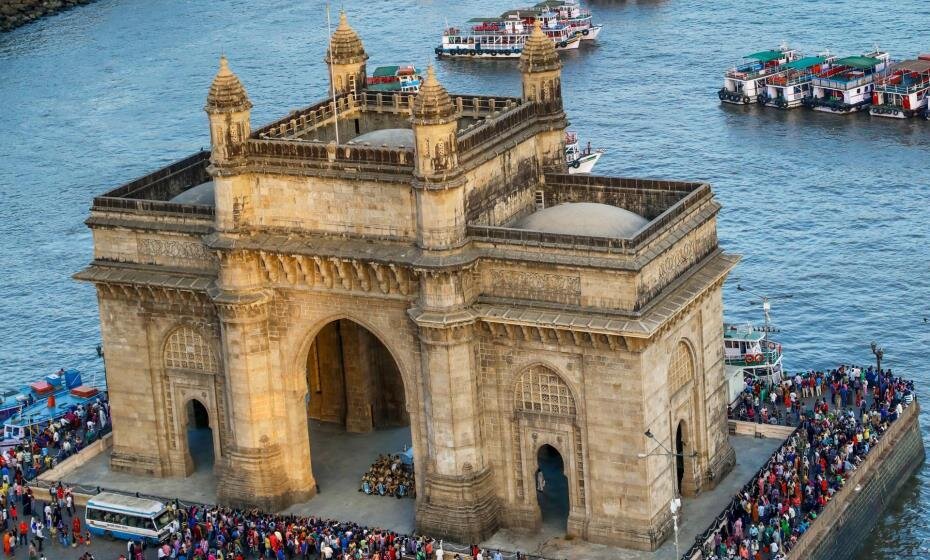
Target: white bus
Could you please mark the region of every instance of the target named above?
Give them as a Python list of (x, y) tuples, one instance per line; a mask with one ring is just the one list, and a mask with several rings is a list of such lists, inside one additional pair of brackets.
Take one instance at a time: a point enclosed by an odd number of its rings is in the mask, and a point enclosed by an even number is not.
[(178, 524), (174, 512), (169, 509), (160, 501), (109, 492), (103, 492), (88, 500), (85, 512), (85, 522), (89, 531), (96, 535), (127, 540), (144, 541), (155, 544), (163, 542), (174, 532), (178, 530)]

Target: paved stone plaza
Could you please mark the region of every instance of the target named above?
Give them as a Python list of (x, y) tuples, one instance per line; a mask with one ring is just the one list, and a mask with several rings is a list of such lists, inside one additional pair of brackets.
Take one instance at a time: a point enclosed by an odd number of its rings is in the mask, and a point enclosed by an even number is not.
[[(361, 475), (379, 453), (401, 449), (410, 442), (409, 430), (400, 428), (363, 434), (350, 434), (335, 426), (313, 422), (311, 427), (315, 457), (319, 457), (314, 466), (320, 488), (319, 494), (310, 501), (294, 505), (285, 511), (361, 522), (370, 526), (378, 526), (409, 534), (414, 531), (414, 500), (367, 496), (357, 491)], [(555, 523), (545, 523), (535, 535), (503, 528), (482, 544), (486, 547), (528, 552), (551, 558), (568, 558), (638, 560), (674, 559), (674, 545), (671, 539), (655, 552), (640, 551), (590, 543), (577, 539), (565, 539), (564, 521), (560, 531)], [(738, 456), (735, 468), (714, 490), (684, 500), (684, 514), (680, 526), (681, 549), (685, 550), (739, 489), (780, 444), (781, 440), (734, 436), (730, 440)], [(172, 498), (178, 496), (191, 501), (214, 503), (216, 499), (216, 481), (209, 467), (199, 463), (195, 474), (188, 478), (154, 478), (109, 471), (109, 452), (105, 452), (78, 469), (68, 478), (68, 482), (89, 486), (99, 486)], [(101, 543), (102, 550), (112, 550), (114, 546)], [(194, 462), (207, 458), (200, 454)]]

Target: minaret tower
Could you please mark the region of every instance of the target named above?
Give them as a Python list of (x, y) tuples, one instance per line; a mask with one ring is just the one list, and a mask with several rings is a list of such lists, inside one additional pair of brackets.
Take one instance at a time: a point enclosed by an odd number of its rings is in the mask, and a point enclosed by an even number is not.
[(364, 88), (366, 81), (366, 63), (368, 56), (358, 35), (349, 25), (345, 13), (340, 11), (339, 23), (331, 38), (324, 61), (329, 65), (330, 69), (332, 84), (335, 94), (357, 91)]
[(411, 121), (415, 139), (415, 187), (418, 193), (419, 242), (423, 248), (447, 248), (456, 246), (464, 241), (465, 228), (464, 217), (464, 184), (459, 175), (456, 136), (459, 113), (445, 89), (438, 81), (431, 65), (413, 105)]
[(530, 35), (526, 40), (519, 64), (522, 76), (523, 98), (525, 102), (532, 102), (538, 104), (538, 113), (550, 126), (548, 131), (538, 136), (538, 156), (546, 170), (565, 171), (564, 150), (564, 132), (567, 122), (563, 109), (561, 86), (561, 61), (551, 38), (543, 32), (538, 19)]
[(250, 135), (250, 110), (252, 106), (245, 89), (236, 75), (230, 70), (226, 56), (221, 56), (219, 69), (210, 88), (205, 109), (209, 117), (212, 149), (210, 172), (215, 182), (215, 196), (217, 227), (222, 231), (236, 229), (246, 218), (247, 210), (251, 205), (249, 183), (240, 175), (239, 168), (244, 159), (243, 148)]

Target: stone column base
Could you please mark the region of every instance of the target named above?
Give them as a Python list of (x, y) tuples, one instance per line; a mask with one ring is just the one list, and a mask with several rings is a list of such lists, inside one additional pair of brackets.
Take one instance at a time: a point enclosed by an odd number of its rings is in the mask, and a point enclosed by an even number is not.
[(316, 486), (311, 477), (307, 488), (292, 488), (283, 468), (283, 455), (277, 445), (263, 449), (241, 449), (229, 450), (223, 460), (223, 464), (217, 467), (218, 480), (217, 487), (218, 502), (222, 505), (240, 508), (257, 508), (269, 512), (281, 511), (293, 504), (309, 500), (316, 494)]
[(654, 551), (666, 540), (672, 531), (672, 520), (671, 515), (667, 508), (663, 508), (651, 521), (645, 522), (633, 519), (613, 518), (592, 518), (587, 524), (586, 533), (581, 536), (589, 542), (647, 551)]
[(712, 490), (732, 471), (736, 463), (736, 456), (735, 451), (728, 439), (725, 448), (718, 450), (717, 454), (712, 458), (708, 467), (702, 475), (702, 480), (701, 489), (704, 491)]
[(464, 544), (480, 542), (490, 537), (500, 527), (500, 505), (493, 491), (491, 472), (487, 469), (477, 474), (468, 473), (458, 476), (446, 476), (427, 473), (425, 483), (426, 494), (418, 500), (416, 514), (416, 526), (418, 532), (439, 538), (443, 538)]
[(149, 456), (138, 452), (134, 450), (129, 450), (114, 448), (110, 457), (110, 469), (114, 472), (122, 472), (140, 475), (151, 476), (160, 478), (172, 475), (168, 467), (164, 465), (160, 457), (156, 456)]

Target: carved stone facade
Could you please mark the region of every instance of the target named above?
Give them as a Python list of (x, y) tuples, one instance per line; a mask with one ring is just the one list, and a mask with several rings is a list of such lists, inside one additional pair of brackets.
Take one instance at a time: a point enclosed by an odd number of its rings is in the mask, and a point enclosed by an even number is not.
[[(564, 128), (559, 65), (539, 40), (532, 60), (523, 65), (523, 98), (449, 95), (430, 72), (421, 95), (370, 91), (337, 86), (338, 95), (252, 132), (246, 91), (224, 61), (207, 103), (214, 150), (192, 156), (95, 199), (88, 222), (94, 233), (94, 262), (76, 277), (96, 284), (114, 423), (113, 469), (160, 476), (185, 475), (192, 471), (185, 435), (189, 402), (196, 400), (206, 408), (213, 433), (220, 500), (276, 510), (315, 494), (307, 418), (343, 422), (350, 431), (374, 430), (382, 423), (409, 422), (417, 471), (417, 528), (423, 533), (476, 543), (502, 527), (536, 529), (541, 517), (533, 482), (538, 449), (547, 444), (561, 455), (569, 485), (568, 533), (593, 541), (654, 550), (671, 531), (668, 504), (678, 491), (690, 496), (715, 485), (734, 465), (725, 418), (721, 285), (737, 259), (718, 248), (715, 219), (719, 206), (707, 184), (567, 174), (562, 153)], [(516, 222), (537, 210), (544, 206), (583, 201), (624, 207), (649, 222), (628, 239), (520, 229)], [(326, 58), (343, 75), (364, 75), (366, 54), (343, 18), (338, 45)], [(369, 146), (363, 135), (384, 128), (412, 128), (414, 145)], [(667, 448), (683, 448), (688, 458), (681, 469), (660, 454), (647, 429)], [(183, 202), (199, 189), (212, 189), (211, 203)], [(335, 143), (336, 110), (341, 146)], [(348, 398), (346, 383), (360, 390)]]

